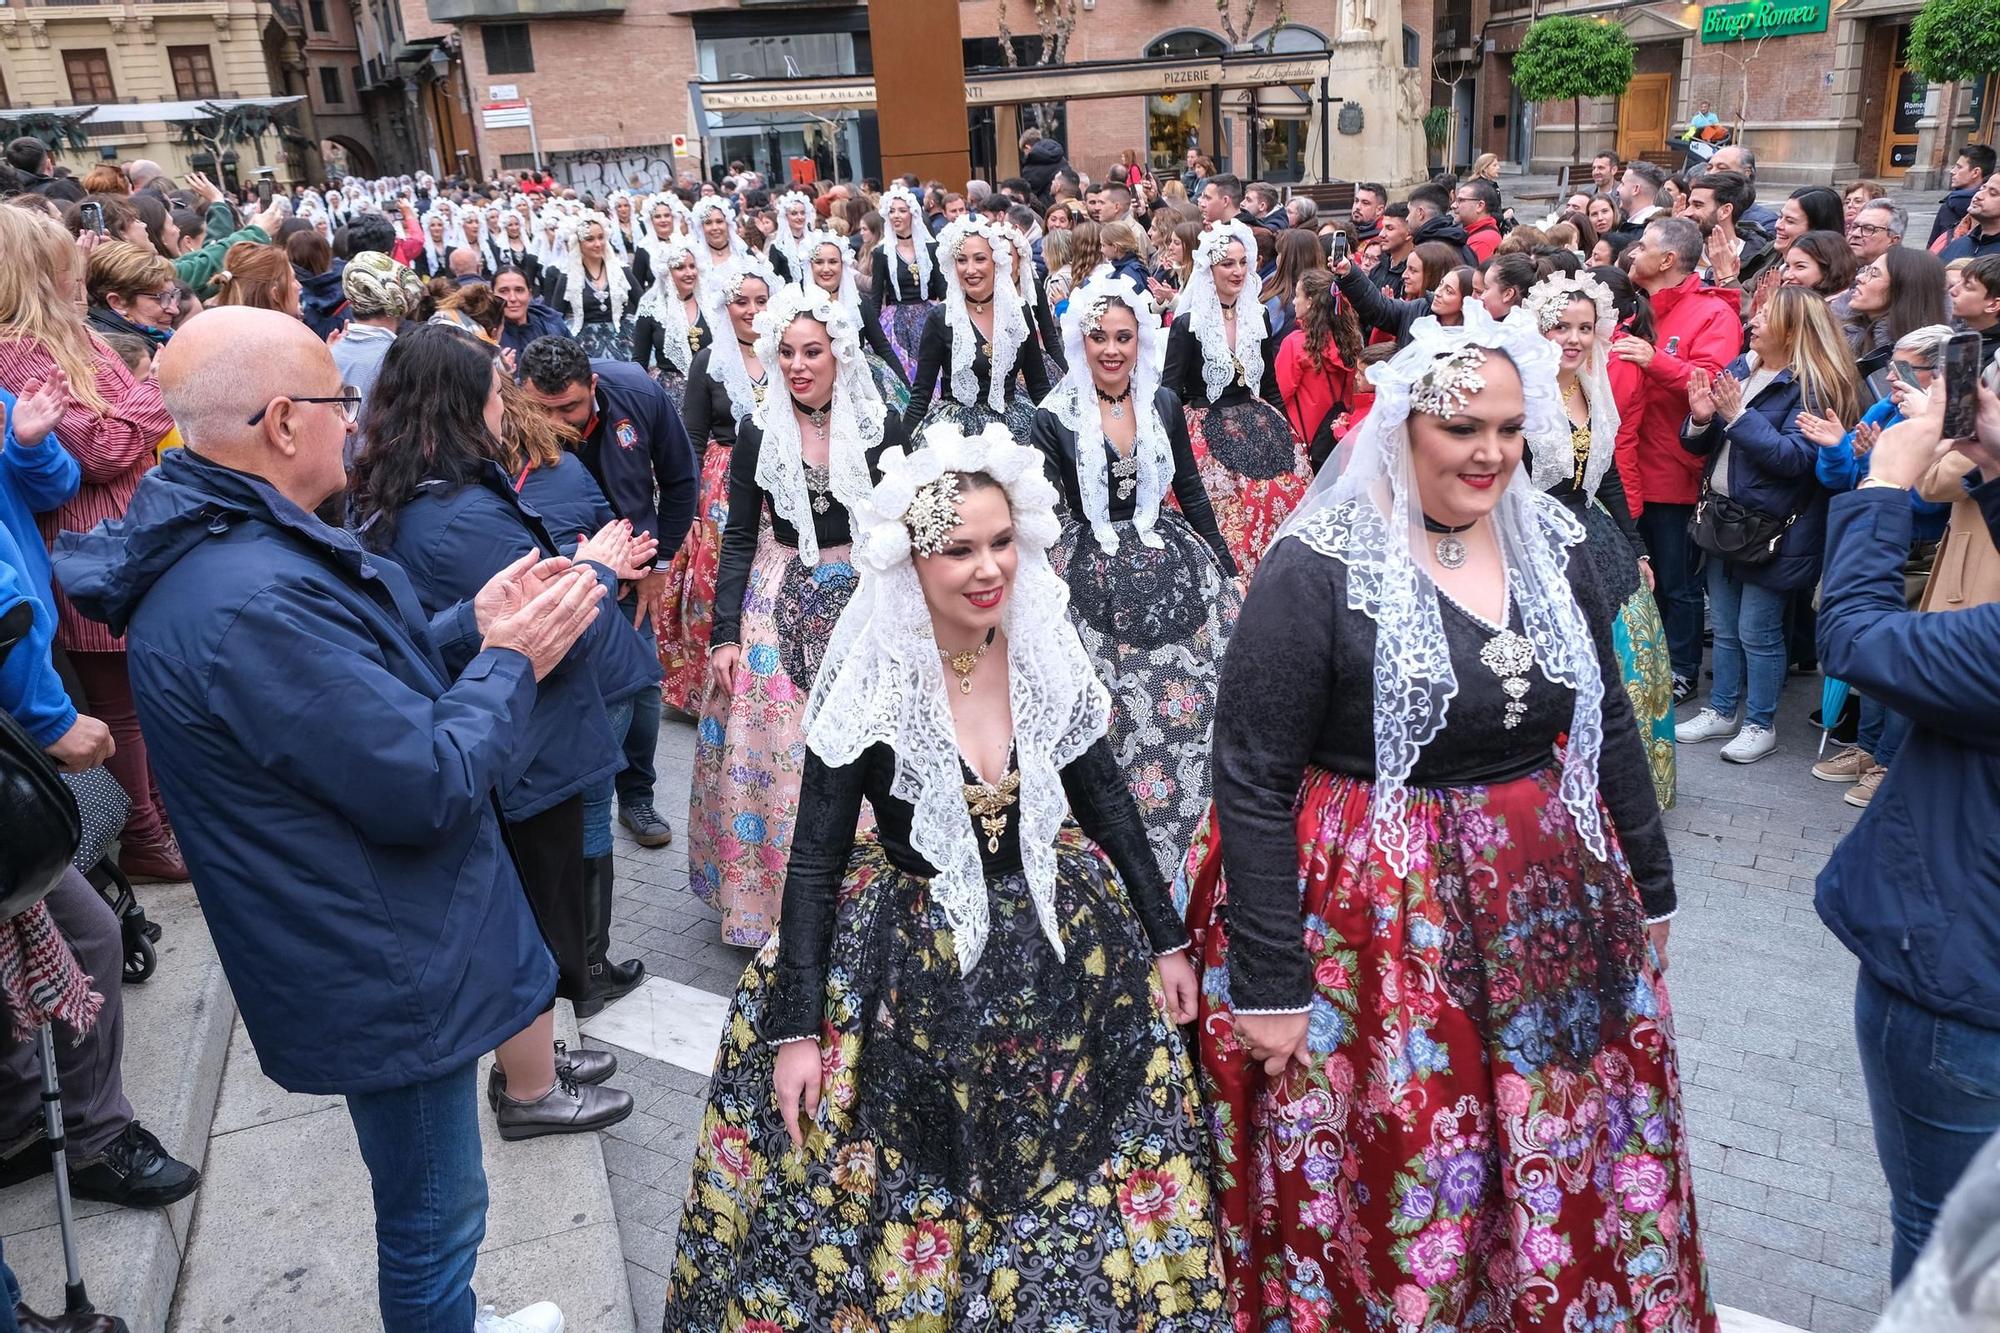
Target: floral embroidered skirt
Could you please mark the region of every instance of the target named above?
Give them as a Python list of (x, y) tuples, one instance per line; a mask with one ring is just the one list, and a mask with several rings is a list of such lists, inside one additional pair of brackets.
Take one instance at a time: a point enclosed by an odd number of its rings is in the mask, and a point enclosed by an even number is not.
[(864, 350), (864, 361), (884, 403), (892, 413), (899, 415), (907, 408), (910, 396), (909, 386), (897, 368), (891, 366), (872, 350)]
[(727, 518), (730, 445), (711, 439), (703, 450), (695, 519), (669, 564), (664, 605), (658, 625), (659, 651), (663, 674), (662, 695), (667, 705), (689, 714), (699, 707), (707, 683), (707, 660), (722, 533)]
[(592, 359), (633, 360), (633, 347), (631, 335), (632, 321), (629, 317), (619, 325), (595, 322), (583, 324), (574, 337)]
[(1613, 638), (1623, 680), (1641, 732), (1657, 797), (1662, 810), (1673, 807), (1677, 788), (1674, 699), (1670, 657), (1663, 624), (1653, 595), (1642, 586), (1625, 604), (1613, 624)]
[(1004, 425), (1017, 444), (1028, 445), (1036, 406), (1024, 393), (1005, 401), (1005, 413), (995, 413), (983, 398), (976, 404), (967, 406), (947, 396), (941, 396), (933, 401), (914, 435), (936, 422), (948, 421), (968, 435), (975, 434), (996, 422)]
[(858, 580), (846, 547), (822, 548), (817, 567), (801, 565), (797, 550), (776, 542), (767, 517), (761, 520), (757, 551), (747, 582), (740, 623), (741, 658), (731, 695), (706, 687), (698, 725), (690, 798), (688, 853), (691, 891), (722, 913), (721, 934), (726, 943), (755, 947), (775, 935), (806, 755), (802, 716), (821, 653)]
[(1236, 1042), (1229, 996), (1226, 898), (1217, 839), (1204, 835), (1188, 862), (1193, 889), (1188, 918), (1202, 980), (1199, 1050), (1207, 1112), (1216, 1138), (1223, 1251), (1239, 1330), (1452, 1330), (1456, 1333), (1578, 1333), (1582, 1330), (1716, 1333), (1694, 1221), (1688, 1151), (1666, 994), (1647, 947), (1641, 906), (1620, 852), (1606, 862), (1588, 853), (1559, 799), (1556, 768), (1497, 785), (1411, 791), (1417, 863), (1399, 880), (1367, 835), (1372, 784), (1309, 768), (1296, 805), (1305, 946), (1315, 967), (1306, 1070), (1294, 1065), (1272, 1083)]
[(924, 300), (912, 300), (884, 304), (879, 308), (882, 327), (902, 364), (903, 379), (907, 382), (913, 380), (924, 326), (930, 310), (940, 303)]
[(1221, 531), (1246, 582), (1281, 525), (1304, 496), (1312, 474), (1303, 446), (1296, 440), (1281, 411), (1254, 397), (1207, 407), (1189, 406), (1185, 412), (1192, 450)]
[(1070, 589), (1070, 618), (1113, 700), (1109, 739), (1137, 803), (1164, 881), (1172, 883), (1210, 801), (1210, 739), (1221, 661), (1242, 603), (1236, 586), (1210, 548), (1175, 511), (1162, 510), (1152, 530), (1162, 545), (1146, 546), (1131, 520), (1114, 522), (1119, 541), (1116, 552), (1104, 554), (1087, 524), (1067, 521), (1049, 558)]
[(666, 394), (673, 407), (676, 417), (680, 416), (684, 407), (686, 388), (686, 379), (684, 374), (672, 367), (671, 363), (651, 368), (650, 375)]
[(970, 975), (961, 972), (950, 927), (920, 878), (895, 866), (870, 834), (858, 842), (842, 887), (831, 944), (820, 1039), (824, 1094), (801, 1151), (793, 1151), (774, 1101), (774, 1049), (756, 1036), (777, 976), (775, 940), (745, 972), (723, 1035), (681, 1219), (663, 1326), (674, 1333), (1141, 1333), (1224, 1333), (1230, 1326), (1216, 1264), (1207, 1171), (1208, 1147), (1188, 1055), (1166, 1014), (1146, 940), (1107, 861), (1073, 828), (1058, 841), (1055, 906), (1065, 957), (1055, 957), (1019, 872), (987, 881), (993, 933)]

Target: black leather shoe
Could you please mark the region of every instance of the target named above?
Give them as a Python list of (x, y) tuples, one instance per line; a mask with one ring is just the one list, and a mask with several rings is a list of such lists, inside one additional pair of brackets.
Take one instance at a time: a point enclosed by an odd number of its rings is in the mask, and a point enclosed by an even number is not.
[(200, 1171), (171, 1157), (153, 1135), (135, 1120), (105, 1150), (86, 1163), (70, 1169), (71, 1192), (78, 1198), (108, 1202), (130, 1207), (163, 1207), (190, 1195), (200, 1185)]
[(101, 1313), (67, 1315), (41, 1315), (22, 1303), (15, 1308), (15, 1318), (21, 1333), (128, 1333), (128, 1327), (122, 1319)]
[(648, 803), (620, 807), (619, 818), (640, 846), (651, 848), (667, 846), (672, 842), (672, 829), (658, 814), (652, 804)]
[(529, 1103), (502, 1096), (495, 1116), (502, 1140), (513, 1141), (548, 1135), (593, 1131), (606, 1128), (627, 1118), (635, 1107), (631, 1095), (620, 1090), (578, 1083), (565, 1067), (558, 1065), (556, 1084), (542, 1097)]
[[(609, 1079), (617, 1070), (617, 1058), (612, 1052), (586, 1048), (570, 1050), (564, 1041), (557, 1040), (555, 1044), (555, 1062), (559, 1070), (566, 1067), (574, 1081), (583, 1085), (598, 1085)], [(506, 1084), (505, 1075), (496, 1062), (489, 1073), (487, 1096), (490, 1108), (497, 1112)]]
[(44, 1131), (37, 1125), (0, 1150), (0, 1190), (50, 1172), (49, 1151)]

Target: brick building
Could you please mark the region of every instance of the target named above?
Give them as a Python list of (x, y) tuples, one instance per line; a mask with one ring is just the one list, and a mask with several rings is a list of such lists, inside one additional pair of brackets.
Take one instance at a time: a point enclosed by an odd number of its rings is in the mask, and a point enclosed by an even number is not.
[(1624, 157), (1668, 149), (1703, 101), (1759, 155), (1761, 177), (1777, 184), (1872, 178), (1918, 189), (1937, 183), (1937, 168), (1978, 123), (1990, 121), (1983, 90), (1928, 87), (1904, 62), (1909, 28), (1922, 3), (1916, 0), (1737, 0), (1733, 4), (1593, 3), (1588, 0), (1437, 0), (1440, 36), (1450, 33), (1456, 57), (1444, 72), (1460, 82), (1443, 95), (1460, 109), (1457, 161), (1487, 150), (1545, 171), (1571, 161), (1575, 117), (1570, 102), (1524, 109), (1511, 88), (1511, 62), (1532, 15), (1577, 12), (1624, 24), (1637, 46), (1637, 76), (1623, 98), (1585, 101), (1582, 110), (1583, 153), (1614, 146)]
[[(459, 33), (471, 104), (518, 99), (531, 103), (541, 156), (560, 176), (580, 186), (615, 188), (634, 176), (656, 180), (679, 165), (716, 171), (734, 159), (781, 177), (789, 160), (806, 159), (843, 179), (880, 173), (879, 137), (872, 107), (822, 105), (697, 111), (692, 83), (853, 77), (861, 87), (874, 76), (866, 7), (748, 0), (429, 0), (429, 16)], [(1013, 168), (1017, 130), (1039, 121), (1068, 146), (1072, 162), (1098, 177), (1128, 149), (1162, 167), (1178, 165), (1192, 146), (1246, 177), (1296, 181), (1305, 170), (1315, 105), (1312, 86), (1282, 84), (1254, 89), (1218, 87), (969, 110), (968, 129), (977, 171), (1004, 175)], [(1290, 23), (1272, 28), (1273, 4), (1226, 0), (1233, 22), (1249, 19), (1246, 46), (1278, 56), (1345, 46), (1357, 75), (1332, 98), (1375, 98), (1372, 149), (1393, 138), (1398, 104), (1419, 115), (1432, 0), (1317, 0), (1289, 5)], [(1068, 63), (1217, 56), (1232, 49), (1213, 0), (1085, 0), (1067, 51)], [(966, 68), (973, 71), (1003, 66), (996, 0), (968, 0), (959, 6)], [(479, 163), (487, 171), (531, 165), (535, 148), (525, 127), (477, 131)], [(1336, 139), (1327, 154), (1334, 176), (1361, 160), (1361, 139)], [(1032, 27), (1032, 6), (1014, 3), (1014, 22)], [(689, 157), (674, 158), (676, 135), (687, 136)]]

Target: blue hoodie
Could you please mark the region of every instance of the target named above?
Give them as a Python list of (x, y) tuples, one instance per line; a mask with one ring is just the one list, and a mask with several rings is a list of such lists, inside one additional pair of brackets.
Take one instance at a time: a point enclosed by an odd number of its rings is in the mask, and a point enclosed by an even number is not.
[(31, 448), (18, 441), (12, 429), (15, 396), (0, 388), (0, 417), (5, 417), (4, 441), (0, 441), (0, 570), (12, 571), (20, 595), (35, 604), (33, 627), (0, 668), (0, 709), (14, 718), (37, 744), (46, 747), (61, 738), (76, 721), (76, 712), (52, 663), (51, 650), (57, 625), (49, 562), (34, 516), (56, 508), (75, 494), (81, 477), (78, 462), (50, 435)]
[(78, 611), (126, 635), (130, 680), (160, 791), (170, 806), (208, 926), (264, 1072), (294, 1093), (345, 1094), (411, 1086), (466, 1067), (529, 1024), (551, 1001), (557, 976), (504, 839), (494, 789), (519, 757), (538, 690), (528, 658), (514, 651), (484, 649), (468, 602), (426, 617), (404, 571), (285, 499), (262, 479), (223, 467), (187, 450), (174, 450), (142, 480), (123, 518), (59, 539), (55, 572)]

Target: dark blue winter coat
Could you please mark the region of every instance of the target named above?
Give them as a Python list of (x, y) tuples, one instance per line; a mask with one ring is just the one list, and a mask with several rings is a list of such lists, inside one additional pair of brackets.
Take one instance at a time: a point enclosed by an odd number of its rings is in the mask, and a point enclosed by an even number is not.
[(291, 1092), (338, 1095), (407, 1086), (463, 1068), (523, 1028), (552, 1001), (556, 973), (504, 840), (494, 790), (524, 744), (537, 690), (528, 658), (508, 650), (483, 651), (470, 605), (458, 604), (428, 619), (402, 570), (286, 500), (262, 480), (177, 449), (143, 479), (124, 517), (60, 539), (56, 575), (79, 611), (127, 635), (128, 667), (157, 782), (170, 809), (215, 945), (265, 1073)]
[(634, 362), (595, 359), (590, 363), (597, 380), (595, 425), (574, 447), (617, 515), (631, 522), (635, 531), (654, 535), (658, 541), (657, 566), (664, 568), (679, 547), (693, 521), (698, 491), (698, 471), (695, 456), (679, 416), (662, 388)]
[[(2000, 816), (2000, 603), (1945, 613), (1914, 613), (1907, 608), (1903, 573), (1912, 537), (1912, 517), (1905, 492), (1874, 487), (1838, 497), (1832, 503), (1828, 560), (1817, 627), (1820, 660), (1825, 671), (1913, 722), (1912, 732), (1856, 825), (1838, 846), (1818, 877), (1816, 905), (1821, 917), (1876, 981), (1933, 1011), (1990, 1029), (2000, 1025)], [(1972, 490), (1992, 535), (2000, 541), (2000, 479)]]
[(336, 258), (331, 268), (319, 274), (309, 274), (294, 264), (294, 272), (300, 284), (300, 319), (323, 341), (334, 331), (345, 326), (348, 319), (347, 301), (342, 285), (345, 261)]
[(504, 350), (510, 350), (515, 354), (517, 368), (521, 356), (527, 345), (544, 336), (570, 337), (570, 333), (560, 314), (538, 297), (532, 299), (526, 311), (523, 323), (518, 325), (503, 321), (498, 345)]
[[(1816, 475), (1818, 449), (1796, 425), (1803, 406), (1802, 390), (1789, 368), (1781, 372), (1752, 399), (1734, 423), (1725, 424), (1719, 411), (1705, 429), (1686, 421), (1680, 441), (1689, 452), (1709, 458), (1703, 479), (1711, 478), (1724, 436), (1729, 440), (1727, 489), (1730, 497), (1746, 507), (1781, 520), (1796, 515), (1796, 519), (1782, 534), (1776, 558), (1762, 564), (1727, 562), (1728, 573), (1739, 582), (1784, 591), (1808, 588), (1818, 581), (1825, 544), (1827, 496)], [(1738, 357), (1727, 371), (1741, 382), (1751, 374), (1747, 358)]]
[[(523, 821), (609, 779), (624, 763), (605, 714), (606, 682), (628, 697), (646, 684), (644, 654), (626, 620), (622, 636), (616, 606), (617, 580), (610, 571), (592, 565), (608, 589), (606, 606), (557, 667), (542, 680), (525, 743), (499, 784), (500, 801), (509, 820)], [(427, 483), (397, 513), (385, 543), (370, 527), (360, 533), (365, 544), (383, 551), (405, 569), (425, 609), (433, 614), (472, 596), (495, 574), (532, 548), (552, 557), (560, 552), (538, 514), (524, 504), (497, 463), (488, 463), (475, 484)], [(659, 680), (657, 654), (652, 654), (651, 680)]]

